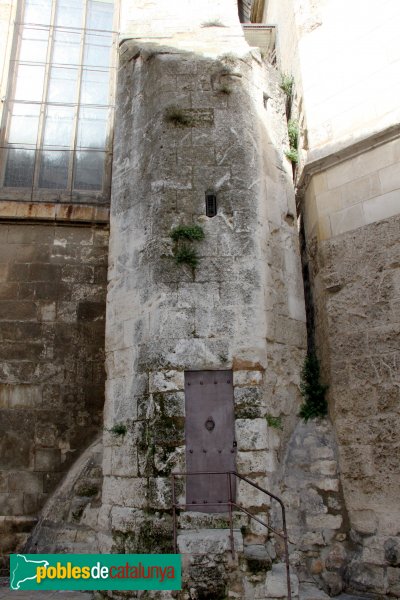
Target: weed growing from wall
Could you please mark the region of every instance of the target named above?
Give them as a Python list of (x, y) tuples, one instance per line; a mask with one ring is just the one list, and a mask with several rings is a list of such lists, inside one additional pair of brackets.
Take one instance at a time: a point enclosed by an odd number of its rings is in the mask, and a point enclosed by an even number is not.
[(193, 124), (193, 120), (190, 114), (189, 114), (184, 110), (176, 106), (171, 106), (166, 109), (164, 116), (166, 122), (171, 124), (177, 127), (191, 127)]
[(191, 267), (194, 268), (198, 265), (198, 255), (194, 249), (186, 245), (183, 245), (177, 249), (174, 254), (175, 260), (177, 264), (186, 264)]
[(284, 73), (281, 73), (280, 87), (284, 92), (287, 98), (291, 98), (293, 94), (294, 84), (294, 79), (293, 75)]
[(291, 116), (292, 105), (294, 92), (294, 79), (293, 75), (289, 74), (281, 73), (280, 87), (286, 96), (285, 101), (285, 107), (286, 117), (288, 121)]
[(280, 416), (276, 417), (272, 416), (271, 414), (267, 414), (266, 416), (266, 420), (269, 427), (281, 430), (283, 430), (282, 419)]
[(215, 20), (210, 20), (202, 23), (201, 26), (202, 28), (213, 27), (225, 27), (225, 25), (218, 19), (213, 19)]
[(289, 142), (289, 146), (290, 146), (289, 150), (285, 152), (286, 157), (294, 164), (297, 164), (299, 160), (298, 148), (299, 136), (299, 126), (298, 121), (293, 119), (289, 119), (287, 125)]
[(289, 150), (285, 151), (285, 156), (291, 161), (293, 168), (299, 161), (298, 145), (299, 141), (299, 125), (297, 120), (291, 118), (294, 89), (294, 76), (282, 73), (281, 78), (280, 87), (286, 95), (286, 113), (289, 144)]
[(297, 149), (298, 145), (299, 137), (299, 125), (298, 121), (294, 119), (290, 119), (287, 126), (288, 130), (289, 143), (291, 148)]
[(198, 256), (196, 251), (190, 243), (203, 240), (204, 238), (204, 230), (198, 225), (187, 226), (182, 225), (172, 229), (169, 235), (174, 240), (175, 244), (173, 250), (173, 254), (176, 264), (185, 264), (194, 269), (198, 263)]
[(189, 226), (185, 226), (181, 225), (173, 229), (170, 233), (170, 237), (175, 241), (184, 240), (188, 240), (192, 241), (196, 240), (198, 241), (204, 239), (204, 232), (202, 228), (197, 225)]
[(232, 89), (226, 84), (221, 84), (218, 90), (218, 93), (221, 94), (225, 95), (229, 95), (232, 93)]
[(292, 148), (292, 146), (289, 150), (285, 151), (285, 155), (292, 163), (297, 164), (299, 159), (298, 151), (297, 148)]
[(127, 432), (127, 426), (122, 423), (117, 423), (109, 430), (113, 435), (120, 436), (124, 436)]
[(318, 359), (315, 353), (313, 352), (306, 355), (301, 374), (300, 390), (303, 397), (304, 401), (300, 408), (299, 416), (306, 421), (314, 418), (327, 416), (328, 408), (326, 398), (326, 393), (328, 386), (321, 383), (320, 378), (320, 368)]

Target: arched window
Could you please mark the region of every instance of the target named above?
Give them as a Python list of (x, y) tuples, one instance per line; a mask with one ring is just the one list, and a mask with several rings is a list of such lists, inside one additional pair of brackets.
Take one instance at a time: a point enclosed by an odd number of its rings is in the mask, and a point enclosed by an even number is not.
[(116, 38), (116, 29), (113, 0), (24, 0), (19, 9), (13, 62), (11, 66), (6, 106), (3, 114), (2, 165), (1, 179), (4, 197), (4, 187), (16, 198), (37, 200), (60, 199), (81, 199), (86, 196), (94, 196), (99, 200), (107, 198), (109, 187), (108, 168), (110, 164), (113, 81)]

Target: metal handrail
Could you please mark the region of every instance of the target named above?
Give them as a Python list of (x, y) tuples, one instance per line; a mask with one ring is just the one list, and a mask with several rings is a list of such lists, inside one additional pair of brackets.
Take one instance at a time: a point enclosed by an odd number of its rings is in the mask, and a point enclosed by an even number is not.
[[(227, 506), (229, 514), (230, 542), (232, 557), (235, 557), (232, 510), (233, 507), (245, 513), (252, 519), (256, 521), (283, 539), (284, 543), (288, 600), (292, 599), (291, 590), (288, 539), (285, 506), (280, 498), (235, 471), (227, 471), (223, 472), (213, 471), (201, 471), (197, 472), (180, 472), (171, 474), (172, 482), (173, 527), (174, 553), (178, 553), (177, 542), (177, 509), (185, 509), (192, 506), (200, 507), (198, 503), (191, 503), (179, 504), (176, 500), (176, 490), (175, 485), (176, 481), (176, 477), (198, 475), (227, 475), (228, 496), (229, 498), (228, 502), (208, 503), (207, 501), (207, 506)], [(233, 476), (245, 482), (278, 502), (280, 506), (282, 515), (282, 533), (272, 527), (240, 505), (233, 500), (232, 487), (232, 476)]]

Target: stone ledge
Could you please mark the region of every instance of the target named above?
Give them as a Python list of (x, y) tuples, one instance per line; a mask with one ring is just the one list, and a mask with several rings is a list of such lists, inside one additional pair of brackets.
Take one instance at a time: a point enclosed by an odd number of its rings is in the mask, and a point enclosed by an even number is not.
[(67, 203), (65, 204), (0, 200), (0, 220), (16, 220), (68, 222), (96, 223), (109, 224), (109, 207)]

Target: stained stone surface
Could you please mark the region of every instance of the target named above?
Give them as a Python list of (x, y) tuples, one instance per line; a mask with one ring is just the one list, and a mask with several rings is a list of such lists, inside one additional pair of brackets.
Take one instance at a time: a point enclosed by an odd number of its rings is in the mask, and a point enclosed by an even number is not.
[(290, 559), (302, 585), (308, 587), (310, 580), (331, 595), (337, 595), (344, 589), (346, 577), (346, 566), (352, 555), (352, 546), (347, 533), (347, 523), (348, 519), (339, 477), (337, 446), (332, 425), (328, 419), (320, 419), (306, 423), (300, 422), (289, 440), (286, 457), (281, 476), (278, 476), (282, 499), (286, 505), (288, 531), (290, 540)]
[(54, 554), (62, 553), (73, 554), (88, 554), (99, 552), (100, 547), (98, 539), (99, 519), (99, 513), (101, 505), (102, 479), (102, 437), (100, 436), (86, 449), (70, 469), (68, 473), (46, 504), (41, 513), (40, 517), (23, 550), (25, 553)]
[(1, 557), (23, 546), (38, 517), (40, 510), (76, 458), (102, 428), (102, 411), (104, 399), (104, 321), (108, 230), (100, 227), (18, 223), (1, 223), (0, 229), (0, 550)]
[(344, 499), (348, 512), (350, 536), (355, 549), (346, 576), (351, 589), (359, 593), (381, 593), (396, 597), (399, 593), (400, 571), (398, 561), (400, 542), (400, 470), (398, 458), (398, 447), (400, 442), (399, 365), (400, 314), (399, 309), (400, 253), (400, 217), (392, 217), (320, 243), (310, 240), (308, 246), (316, 312), (317, 334), (326, 380), (330, 385), (328, 394), (330, 409), (338, 445), (340, 477)]

